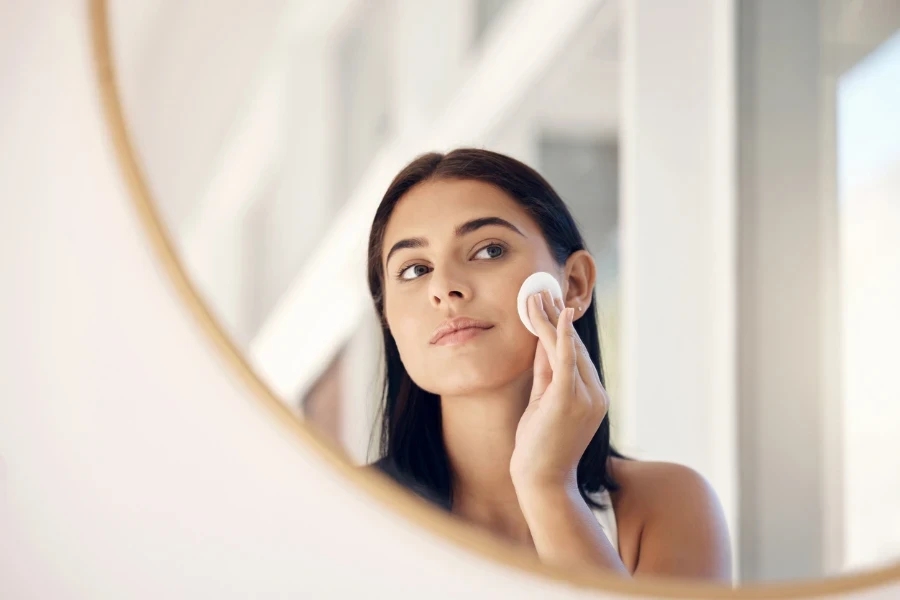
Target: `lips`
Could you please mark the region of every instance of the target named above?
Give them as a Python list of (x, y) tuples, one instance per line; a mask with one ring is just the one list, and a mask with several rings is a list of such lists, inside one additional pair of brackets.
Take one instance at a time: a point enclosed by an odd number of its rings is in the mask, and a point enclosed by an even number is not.
[[(491, 323), (468, 317), (464, 317), (460, 316), (446, 321), (439, 326), (434, 332), (430, 340), (430, 344), (436, 344), (447, 336), (470, 329), (485, 330), (494, 327)], [(466, 337), (473, 337), (460, 335), (453, 336), (461, 338)], [(478, 334), (474, 330), (471, 334)]]
[(463, 344), (483, 333), (489, 329), (471, 327), (469, 328), (461, 329), (444, 335), (438, 339), (434, 345), (439, 346), (454, 346)]

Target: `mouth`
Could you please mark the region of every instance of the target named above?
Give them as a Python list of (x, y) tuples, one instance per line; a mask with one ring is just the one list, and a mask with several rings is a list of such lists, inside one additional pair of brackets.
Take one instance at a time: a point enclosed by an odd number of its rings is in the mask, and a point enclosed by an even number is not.
[(464, 316), (458, 316), (445, 320), (433, 333), (429, 342), (433, 345), (452, 345), (462, 343), (476, 337), (485, 331), (493, 328), (493, 324), (487, 322)]
[(459, 345), (471, 340), (493, 327), (474, 327), (467, 327), (443, 334), (436, 339), (432, 344), (439, 346), (444, 346)]

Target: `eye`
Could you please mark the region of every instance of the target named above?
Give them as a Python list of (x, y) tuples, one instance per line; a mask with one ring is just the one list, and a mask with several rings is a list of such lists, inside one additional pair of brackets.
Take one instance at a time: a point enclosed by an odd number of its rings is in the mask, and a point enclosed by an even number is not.
[[(401, 268), (397, 273), (396, 278), (401, 281), (412, 281), (428, 273), (430, 269), (426, 266), (421, 264), (414, 264)], [(495, 260), (503, 256), (506, 250), (502, 244), (496, 243), (492, 243), (477, 252), (475, 256), (476, 258), (485, 253), (487, 253), (486, 257), (481, 258), (481, 260)], [(411, 271), (412, 276), (408, 275)]]
[[(416, 279), (420, 276), (426, 274), (429, 268), (424, 265), (419, 264), (415, 264), (404, 268), (399, 271), (397, 275), (397, 278), (404, 281), (408, 281)], [(409, 271), (413, 271), (416, 275), (412, 277), (406, 276), (404, 275)]]
[(497, 243), (493, 243), (481, 249), (476, 255), (476, 257), (487, 251), (488, 256), (486, 257), (489, 259), (495, 259), (501, 257), (505, 251), (505, 248), (501, 245)]

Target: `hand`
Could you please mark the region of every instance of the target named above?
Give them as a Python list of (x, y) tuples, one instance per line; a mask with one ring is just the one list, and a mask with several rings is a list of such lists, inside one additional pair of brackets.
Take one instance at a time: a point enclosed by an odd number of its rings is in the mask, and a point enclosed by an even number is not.
[(546, 488), (576, 486), (577, 465), (586, 448), (607, 414), (609, 399), (586, 349), (573, 326), (574, 309), (565, 307), (560, 299), (555, 305), (547, 291), (529, 297), (528, 312), (539, 339), (535, 352), (533, 385), (528, 405), (517, 427), (515, 445), (510, 465), (510, 472), (517, 489), (535, 486)]

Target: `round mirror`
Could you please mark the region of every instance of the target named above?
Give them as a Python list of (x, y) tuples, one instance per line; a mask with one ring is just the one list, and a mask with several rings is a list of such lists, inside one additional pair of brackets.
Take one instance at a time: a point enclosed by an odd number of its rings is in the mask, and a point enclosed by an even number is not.
[[(726, 585), (785, 584), (889, 568), (900, 556), (900, 408), (893, 358), (900, 354), (900, 119), (900, 3), (888, 1), (658, 3), (650, 0), (370, 0), (231, 2), (218, 6), (158, 1), (96, 3), (95, 12), (113, 75), (106, 91), (123, 120), (134, 162), (168, 241), (207, 309), (265, 386), (359, 470), (379, 473), (433, 505), (552, 566), (593, 568), (622, 578), (666, 577)], [(559, 301), (519, 292), (533, 273), (544, 273), (559, 285)]]

